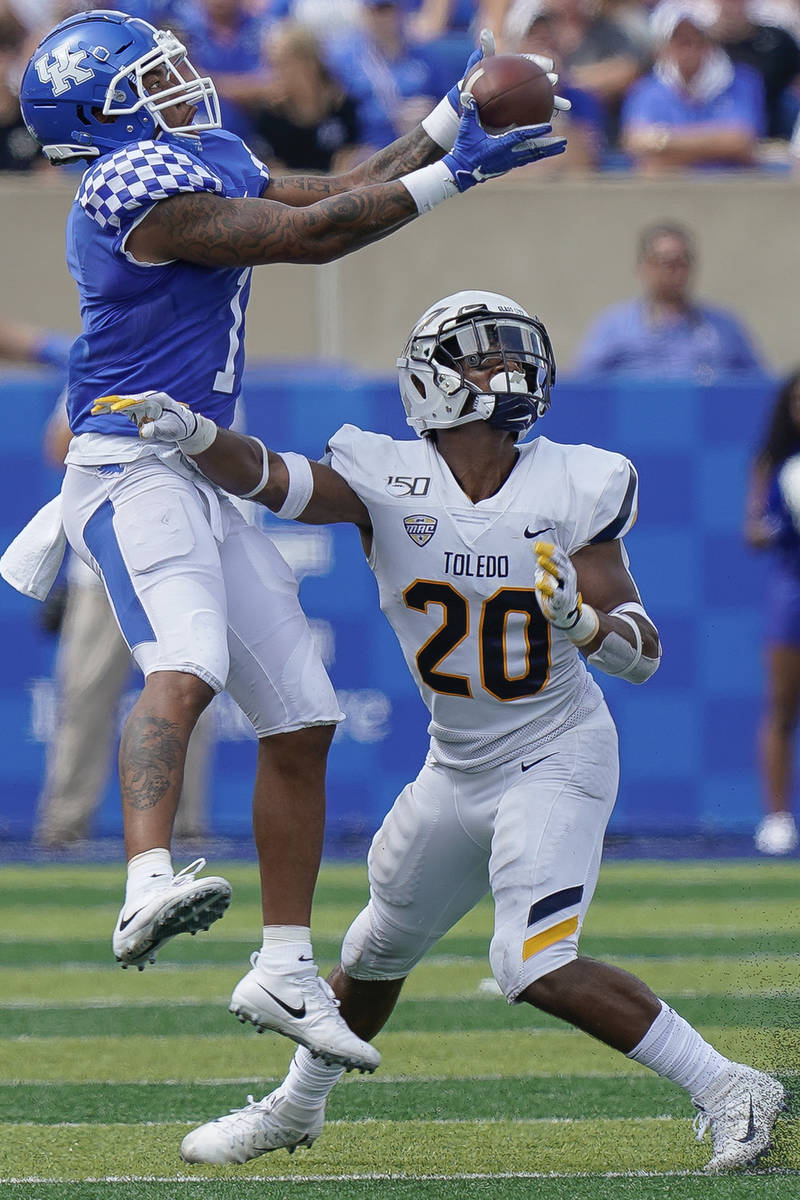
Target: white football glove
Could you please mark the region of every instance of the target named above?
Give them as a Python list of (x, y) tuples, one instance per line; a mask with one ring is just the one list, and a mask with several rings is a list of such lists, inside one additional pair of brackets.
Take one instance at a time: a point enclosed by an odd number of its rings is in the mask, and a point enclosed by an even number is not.
[(536, 558), (534, 585), (537, 601), (544, 616), (553, 626), (563, 631), (573, 642), (580, 645), (592, 640), (599, 627), (599, 621), (595, 612), (589, 605), (584, 605), (578, 588), (577, 573), (569, 556), (558, 546), (552, 543), (536, 541), (533, 547)]
[[(421, 123), (428, 135), (445, 151), (451, 151), (458, 136), (460, 119), (462, 112), (460, 100), (465, 78), (473, 66), (479, 62), (494, 55), (496, 51), (494, 33), (490, 30), (485, 28), (480, 31), (478, 47), (468, 59), (463, 76), (449, 91)], [(548, 57), (532, 54), (523, 56), (531, 60), (545, 72), (553, 88), (557, 85), (558, 75), (553, 72), (554, 62)], [(554, 96), (553, 118), (560, 111), (565, 112), (570, 110), (572, 104), (566, 98)]]
[(114, 395), (98, 398), (91, 409), (92, 414), (122, 414), (138, 426), (140, 438), (157, 442), (176, 443), (183, 452), (190, 455), (198, 454), (209, 447), (216, 436), (217, 428), (214, 422), (194, 412), (184, 403), (176, 401), (166, 393), (157, 391), (147, 391), (139, 394), (123, 395)]
[[(521, 56), (531, 61), (546, 73), (551, 86), (555, 89), (559, 79), (559, 75), (554, 72), (554, 63), (552, 59), (541, 55), (533, 54), (525, 54)], [(551, 121), (560, 112), (569, 112), (572, 106), (568, 99), (554, 94), (553, 101), (554, 106)]]

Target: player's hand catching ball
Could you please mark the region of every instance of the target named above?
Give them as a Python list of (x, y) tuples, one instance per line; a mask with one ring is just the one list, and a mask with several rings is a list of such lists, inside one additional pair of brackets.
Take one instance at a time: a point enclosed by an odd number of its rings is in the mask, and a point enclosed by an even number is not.
[(533, 547), (536, 558), (534, 585), (537, 601), (544, 616), (553, 626), (563, 631), (578, 646), (593, 640), (599, 626), (597, 615), (589, 605), (584, 605), (578, 588), (577, 573), (569, 556), (554, 543), (536, 541)]
[(98, 398), (91, 409), (92, 414), (121, 414), (128, 417), (138, 427), (140, 439), (159, 442), (176, 443), (184, 453), (191, 455), (200, 453), (210, 446), (216, 436), (217, 428), (213, 422), (191, 410), (186, 404), (176, 401), (165, 392), (147, 391), (139, 394), (115, 395)]
[(547, 157), (563, 153), (566, 147), (566, 138), (550, 136), (552, 130), (549, 124), (519, 127), (498, 135), (487, 134), (480, 124), (475, 98), (466, 93), (462, 95), (463, 114), (453, 151), (441, 160), (450, 173), (460, 193), (477, 184), (502, 175), (514, 168)]

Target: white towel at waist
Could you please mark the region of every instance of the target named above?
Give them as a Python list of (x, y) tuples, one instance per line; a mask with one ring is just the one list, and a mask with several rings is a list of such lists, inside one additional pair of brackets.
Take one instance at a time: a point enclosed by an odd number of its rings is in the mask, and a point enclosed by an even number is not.
[(39, 600), (45, 600), (59, 571), (66, 549), (67, 544), (62, 522), (62, 502), (60, 493), (38, 511), (12, 542), (0, 558), (0, 574), (10, 585), (23, 594)]

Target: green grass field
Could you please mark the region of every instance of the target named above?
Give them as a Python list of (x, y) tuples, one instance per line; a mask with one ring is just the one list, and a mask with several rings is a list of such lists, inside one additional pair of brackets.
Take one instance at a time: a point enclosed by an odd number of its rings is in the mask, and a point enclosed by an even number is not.
[[(142, 972), (120, 970), (111, 959), (109, 941), (120, 898), (121, 866), (6, 866), (0, 872), (0, 1175), (3, 1195), (24, 1200), (250, 1200), (301, 1200), (490, 1200), (797, 1200), (800, 1196), (800, 1130), (793, 1106), (777, 1126), (775, 1147), (754, 1171), (717, 1179), (701, 1174), (711, 1150), (693, 1138), (691, 1105), (683, 1092), (578, 1032), (525, 1007), (511, 1009), (487, 984), (491, 907), (486, 903), (471, 913), (415, 972), (390, 1023), (378, 1041), (384, 1064), (374, 1077), (347, 1076), (330, 1098), (326, 1131), (310, 1151), (275, 1152), (238, 1168), (190, 1166), (181, 1162), (177, 1147), (188, 1128), (271, 1091), (292, 1055), (288, 1041), (241, 1026), (227, 1011), (228, 996), (261, 938), (255, 867), (213, 863), (234, 885), (234, 902), (223, 920), (206, 933), (167, 944), (157, 965)], [(612, 863), (605, 867), (582, 942), (584, 951), (638, 973), (725, 1053), (776, 1072), (794, 1092), (800, 1067), (800, 913), (796, 862)], [(324, 969), (336, 960), (340, 936), (366, 896), (365, 871), (359, 866), (325, 866), (317, 893), (313, 939)]]

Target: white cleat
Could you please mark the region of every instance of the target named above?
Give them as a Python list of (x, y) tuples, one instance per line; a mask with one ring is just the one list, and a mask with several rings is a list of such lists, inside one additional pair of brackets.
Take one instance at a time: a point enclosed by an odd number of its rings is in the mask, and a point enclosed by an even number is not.
[(256, 1103), (250, 1095), (247, 1106), (196, 1128), (184, 1137), (180, 1151), (183, 1160), (191, 1163), (224, 1164), (244, 1163), (269, 1151), (284, 1148), (291, 1154), (299, 1146), (309, 1149), (322, 1130), (325, 1116), (325, 1102), (311, 1113), (303, 1112), (285, 1100), (279, 1088)]
[(797, 847), (799, 838), (796, 822), (792, 814), (784, 810), (767, 814), (759, 824), (756, 830), (754, 840), (756, 849), (763, 854), (778, 856), (789, 854)]
[(143, 970), (147, 962), (154, 963), (157, 951), (163, 943), (180, 933), (188, 932), (194, 934), (199, 930), (205, 930), (223, 915), (230, 902), (232, 890), (230, 885), (224, 878), (211, 876), (196, 880), (194, 875), (205, 867), (207, 861), (201, 857), (143, 898), (140, 907), (127, 910), (125, 906), (120, 912), (112, 940), (112, 949), (117, 960), (125, 968), (134, 965)]
[(329, 985), (314, 972), (294, 973), (269, 973), (259, 965), (259, 953), (255, 952), (251, 957), (252, 970), (236, 985), (228, 1009), (243, 1022), (250, 1021), (259, 1031), (270, 1030), (277, 1032), (308, 1048), (310, 1052), (328, 1064), (344, 1066), (347, 1070), (374, 1071), (380, 1063), (380, 1054), (373, 1046), (359, 1038), (349, 1027), (339, 1013), (339, 1002)]
[(699, 1111), (695, 1121), (696, 1139), (701, 1140), (710, 1126), (713, 1154), (705, 1169), (706, 1173), (717, 1173), (751, 1165), (770, 1148), (776, 1116), (785, 1109), (786, 1095), (783, 1085), (772, 1076), (740, 1064), (732, 1064), (705, 1093), (702, 1106), (695, 1100)]

